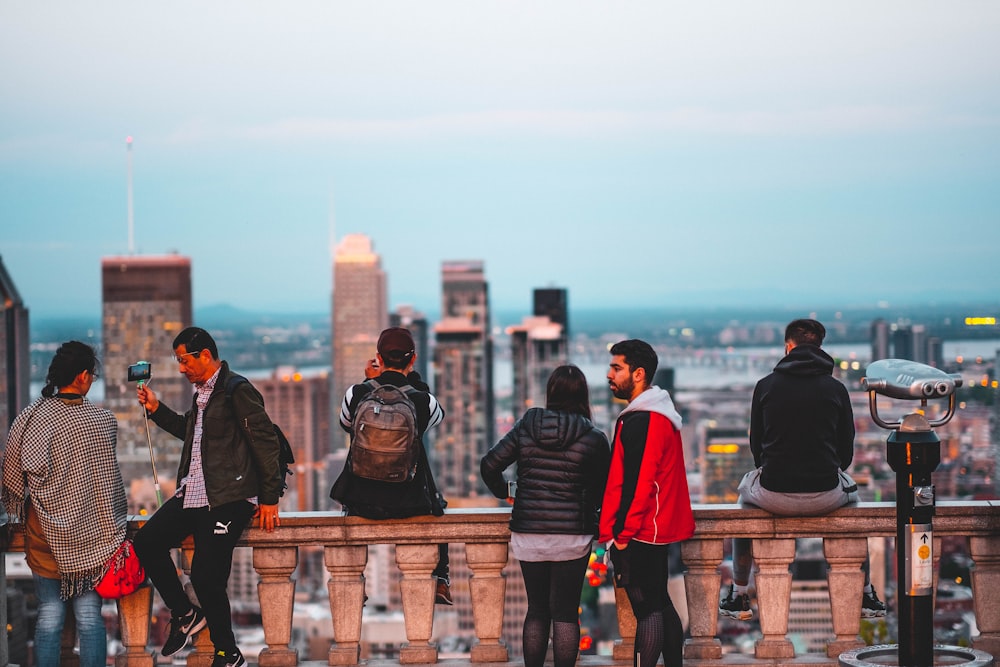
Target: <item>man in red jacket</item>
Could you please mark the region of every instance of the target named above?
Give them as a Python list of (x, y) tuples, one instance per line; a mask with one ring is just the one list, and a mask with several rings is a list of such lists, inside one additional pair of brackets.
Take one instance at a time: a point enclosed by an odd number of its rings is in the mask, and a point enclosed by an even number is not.
[(662, 653), (666, 666), (682, 665), (683, 627), (667, 591), (669, 544), (688, 539), (694, 532), (694, 522), (687, 482), (680, 432), (681, 419), (667, 391), (650, 384), (658, 364), (656, 353), (648, 343), (633, 338), (617, 343), (610, 350), (612, 357), (607, 378), (613, 395), (629, 402), (617, 419), (612, 444), (612, 459), (600, 519), (600, 540), (607, 545), (614, 568), (615, 584), (625, 590), (637, 621), (634, 660), (635, 667), (653, 667)]

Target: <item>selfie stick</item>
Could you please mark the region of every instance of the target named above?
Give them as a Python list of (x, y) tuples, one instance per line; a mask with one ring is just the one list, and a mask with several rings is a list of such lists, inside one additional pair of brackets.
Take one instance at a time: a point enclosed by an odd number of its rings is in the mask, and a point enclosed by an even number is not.
[[(150, 455), (151, 464), (158, 506), (162, 506), (163, 502), (161, 489), (158, 480), (155, 464), (155, 458), (153, 450), (148, 422), (148, 414), (144, 404), (143, 411), (145, 427)], [(137, 387), (141, 388), (144, 386), (144, 382), (140, 380)]]

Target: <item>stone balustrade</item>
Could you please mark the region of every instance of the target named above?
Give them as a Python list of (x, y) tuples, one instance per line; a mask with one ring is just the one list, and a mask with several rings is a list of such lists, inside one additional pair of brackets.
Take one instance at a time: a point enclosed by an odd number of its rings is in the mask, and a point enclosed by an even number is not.
[[(686, 665), (760, 664), (781, 666), (835, 664), (840, 653), (863, 645), (859, 638), (860, 616), (861, 564), (867, 552), (867, 537), (895, 536), (895, 506), (891, 503), (863, 503), (820, 517), (777, 517), (759, 509), (742, 509), (734, 505), (696, 505), (696, 535), (682, 545), (690, 632), (685, 648)], [(253, 548), (253, 564), (260, 577), (258, 588), (266, 649), (258, 656), (261, 667), (304, 665), (290, 643), (298, 547), (308, 545), (324, 547), (334, 639), (326, 664), (351, 665), (359, 663), (365, 568), (368, 544), (396, 544), (407, 641), (399, 652), (399, 664), (437, 662), (437, 647), (430, 641), (434, 607), (434, 582), (430, 575), (437, 561), (437, 543), (464, 544), (471, 577), (469, 584), (477, 642), (470, 653), (472, 663), (504, 663), (510, 658), (501, 638), (505, 585), (502, 571), (508, 560), (509, 509), (451, 509), (445, 516), (375, 521), (328, 512), (310, 512), (281, 515), (282, 525), (273, 534), (250, 528), (240, 543)], [(1000, 656), (1000, 501), (939, 502), (934, 520), (936, 557), (941, 536), (966, 536), (975, 567), (971, 578), (979, 635), (973, 647)], [(824, 537), (834, 634), (825, 655), (796, 656), (787, 636), (791, 587), (790, 566), (795, 556), (795, 538)], [(723, 654), (717, 631), (723, 539), (733, 537), (752, 537), (761, 632), (753, 656)], [(118, 667), (153, 667), (153, 648), (148, 645), (152, 593), (148, 586), (118, 603), (124, 652), (116, 658)], [(620, 639), (610, 659), (587, 659), (588, 664), (631, 661), (635, 622), (625, 597), (617, 595)], [(200, 634), (187, 665), (208, 667), (212, 659), (207, 633)], [(12, 551), (21, 547), (20, 537), (15, 535)]]

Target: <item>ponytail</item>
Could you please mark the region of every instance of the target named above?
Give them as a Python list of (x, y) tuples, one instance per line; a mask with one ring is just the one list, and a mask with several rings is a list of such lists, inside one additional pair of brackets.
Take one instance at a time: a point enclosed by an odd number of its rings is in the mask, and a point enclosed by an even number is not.
[(94, 349), (84, 343), (77, 341), (69, 341), (61, 345), (58, 349), (50, 364), (46, 378), (46, 383), (42, 390), (42, 397), (53, 397), (59, 388), (70, 385), (81, 372), (87, 371), (96, 374), (98, 367), (98, 361)]

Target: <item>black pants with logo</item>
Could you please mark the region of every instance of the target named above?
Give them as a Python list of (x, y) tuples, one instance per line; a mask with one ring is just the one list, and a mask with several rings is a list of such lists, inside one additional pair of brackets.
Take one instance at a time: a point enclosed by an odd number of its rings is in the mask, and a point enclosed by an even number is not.
[(194, 550), (191, 567), (191, 582), (206, 619), (216, 650), (234, 651), (236, 643), (232, 627), (231, 610), (227, 589), (232, 563), (233, 552), (237, 542), (253, 516), (256, 507), (250, 502), (242, 500), (211, 508), (207, 507), (184, 509), (182, 497), (174, 496), (165, 502), (135, 535), (134, 541), (136, 552), (148, 576), (173, 615), (183, 615), (191, 609), (192, 603), (183, 589), (171, 551), (190, 535), (194, 537)]

